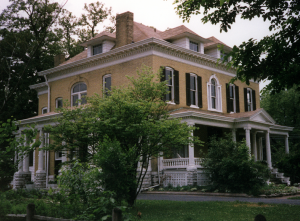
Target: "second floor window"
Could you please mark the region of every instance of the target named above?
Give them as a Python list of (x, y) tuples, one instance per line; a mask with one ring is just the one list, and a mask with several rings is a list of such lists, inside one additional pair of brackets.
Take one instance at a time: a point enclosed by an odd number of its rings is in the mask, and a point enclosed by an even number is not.
[(102, 44), (94, 46), (93, 47), (93, 55), (99, 54), (102, 53)]
[(107, 96), (110, 94), (107, 92), (111, 91), (111, 75), (109, 74), (104, 76), (103, 77), (103, 87), (105, 96)]
[(244, 88), (244, 100), (245, 108), (245, 112), (249, 111), (253, 111), (256, 110), (256, 103), (255, 90), (254, 90), (250, 88)]
[(190, 73), (186, 73), (186, 100), (187, 106), (194, 107), (201, 107), (202, 109), (202, 82), (201, 77), (196, 75), (197, 74)]
[(87, 91), (87, 87), (85, 83), (81, 82), (74, 85), (71, 92), (71, 100), (72, 106), (76, 106), (80, 105), (85, 104), (87, 103), (86, 99)]
[(238, 113), (240, 112), (239, 107), (239, 87), (233, 84), (226, 84), (226, 93), (227, 111), (229, 113)]
[(208, 110), (222, 112), (222, 101), (221, 90), (221, 86), (218, 81), (218, 80), (214, 74), (207, 83), (207, 88), (208, 98), (207, 96), (208, 104)]
[(198, 52), (199, 52), (198, 43), (190, 41), (190, 50), (192, 50)]
[(167, 91), (168, 92), (164, 97), (163, 99), (171, 104), (179, 104), (179, 72), (169, 67), (164, 67), (162, 76), (161, 81), (166, 81)]

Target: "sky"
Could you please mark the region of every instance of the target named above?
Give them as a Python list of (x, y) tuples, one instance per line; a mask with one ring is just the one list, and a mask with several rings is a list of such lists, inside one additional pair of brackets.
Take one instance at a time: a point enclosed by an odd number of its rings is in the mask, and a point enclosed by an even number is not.
[[(141, 23), (148, 26), (152, 26), (161, 31), (183, 25), (205, 38), (213, 36), (225, 43), (227, 45), (231, 47), (235, 45), (239, 45), (243, 42), (248, 40), (251, 38), (259, 40), (265, 36), (271, 34), (268, 29), (270, 23), (264, 22), (262, 18), (257, 18), (250, 21), (238, 18), (229, 31), (220, 33), (220, 25), (213, 25), (210, 23), (204, 24), (200, 21), (203, 15), (193, 15), (188, 23), (182, 21), (176, 13), (175, 9), (174, 0), (103, 0), (99, 2), (104, 3), (106, 7), (112, 7), (113, 14), (122, 13), (128, 11), (134, 13), (134, 21)], [(68, 0), (64, 8), (70, 11), (78, 17), (84, 12), (83, 8), (85, 3), (89, 4), (98, 1), (96, 0)], [(10, 4), (8, 0), (1, 0), (0, 9), (1, 12)], [(61, 4), (66, 3), (66, 0), (56, 0)], [(260, 82), (260, 89), (262, 89), (266, 83)], [(103, 27), (99, 26), (98, 30), (102, 32)]]

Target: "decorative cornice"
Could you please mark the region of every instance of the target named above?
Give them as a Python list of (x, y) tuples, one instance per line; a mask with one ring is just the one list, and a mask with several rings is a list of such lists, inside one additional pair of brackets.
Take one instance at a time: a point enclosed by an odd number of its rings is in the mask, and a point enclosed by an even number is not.
[(205, 54), (186, 49), (163, 40), (158, 39), (154, 38), (150, 38), (145, 40), (134, 43), (117, 48), (105, 53), (86, 58), (64, 65), (43, 71), (38, 73), (39, 76), (54, 74), (62, 75), (76, 71), (85, 69), (105, 63), (113, 61), (141, 53), (146, 51), (153, 50), (174, 56), (175, 57), (190, 61), (196, 63), (200, 64), (230, 73), (234, 74), (236, 70), (232, 68), (227, 70), (226, 65), (221, 63), (218, 63), (218, 59)]

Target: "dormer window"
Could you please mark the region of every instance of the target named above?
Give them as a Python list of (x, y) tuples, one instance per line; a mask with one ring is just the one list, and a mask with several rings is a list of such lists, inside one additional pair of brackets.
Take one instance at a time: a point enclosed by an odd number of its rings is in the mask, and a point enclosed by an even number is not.
[(220, 52), (220, 58), (223, 62), (224, 61), (228, 62), (228, 58), (225, 59), (225, 58), (227, 55), (227, 53)]
[(93, 46), (93, 55), (99, 54), (102, 53), (102, 44), (98, 44), (100, 45)]
[(199, 52), (199, 48), (198, 43), (191, 41), (190, 42), (190, 50), (192, 50), (198, 52)]

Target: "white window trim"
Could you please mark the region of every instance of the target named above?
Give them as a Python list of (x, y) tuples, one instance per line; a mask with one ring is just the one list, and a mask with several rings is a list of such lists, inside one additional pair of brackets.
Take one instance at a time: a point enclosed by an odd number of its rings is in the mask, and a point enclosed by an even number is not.
[[(174, 101), (174, 97), (175, 93), (174, 88), (174, 69), (169, 67), (165, 67), (165, 70), (167, 70), (171, 71), (172, 74), (171, 79), (172, 79), (171, 96), (173, 99), (173, 100), (166, 102), (169, 104), (176, 105)], [(169, 86), (168, 83), (167, 86)]]
[(233, 84), (229, 84), (229, 87), (231, 87), (232, 85), (233, 89), (233, 112), (229, 112), (232, 113), (236, 113), (236, 100), (235, 85)]
[[(195, 77), (195, 84), (196, 88), (195, 93), (195, 105), (191, 104), (190, 106), (191, 108), (195, 108), (199, 109), (198, 98), (198, 81), (197, 83), (198, 79), (198, 76), (196, 74), (192, 73), (190, 73), (190, 77), (191, 76)], [(190, 90), (191, 92), (191, 87)]]
[[(73, 90), (75, 86), (82, 83), (86, 85), (87, 86), (85, 82), (79, 82), (75, 84), (74, 84), (71, 89), (71, 105), (73, 108), (73, 95), (78, 95), (78, 100), (81, 100), (81, 94), (83, 93), (87, 93), (87, 90), (83, 91), (81, 91), (73, 93)], [(78, 106), (82, 105), (81, 104), (81, 102), (78, 102)]]
[[(42, 110), (42, 114), (45, 114), (48, 113), (48, 108), (47, 107), (43, 107)], [(44, 113), (43, 112), (46, 110), (46, 112)]]
[[(196, 52), (200, 52), (201, 50), (200, 51), (200, 46), (199, 42), (194, 41), (189, 39), (189, 49)], [(192, 43), (196, 45), (197, 45), (198, 49), (197, 51), (194, 50), (190, 48), (190, 44)]]
[(56, 108), (58, 108), (58, 100), (62, 100), (62, 97), (58, 97), (57, 99), (56, 97), (55, 104)]
[[(103, 76), (103, 92), (105, 92), (105, 79), (110, 77), (111, 78), (111, 74), (107, 74)], [(103, 93), (103, 97), (105, 94), (106, 93)], [(111, 79), (111, 80), (112, 80), (113, 79)]]
[[(222, 97), (221, 86), (216, 75), (212, 75), (207, 83), (207, 96), (208, 110), (212, 111), (221, 112), (222, 112)], [(214, 109), (212, 108), (211, 95), (211, 80), (214, 79), (216, 83), (216, 108)]]
[(247, 88), (247, 109), (248, 109), (248, 90), (250, 93), (250, 99), (251, 101), (250, 110), (248, 110), (246, 111), (253, 111), (253, 104), (252, 89), (251, 88)]

